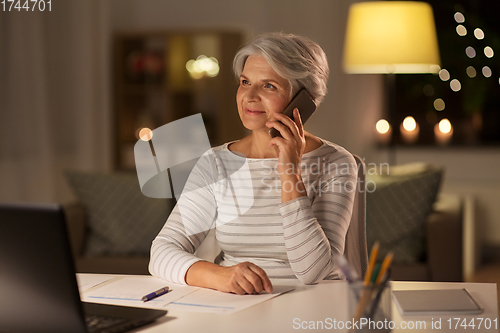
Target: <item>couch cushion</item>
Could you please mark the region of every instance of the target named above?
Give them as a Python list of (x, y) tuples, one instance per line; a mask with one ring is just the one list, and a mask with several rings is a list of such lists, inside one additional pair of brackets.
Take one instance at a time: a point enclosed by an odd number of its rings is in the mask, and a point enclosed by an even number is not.
[(89, 273), (106, 274), (149, 275), (148, 267), (149, 261), (149, 257), (140, 256), (129, 256), (125, 257), (111, 256), (107, 256), (103, 257), (80, 257), (75, 261), (77, 273)]
[(441, 168), (425, 164), (416, 163), (392, 167), (384, 173), (373, 175), (367, 174), (367, 240), (369, 249), (377, 239), (380, 243), (380, 257), (384, 256), (389, 251), (394, 251), (394, 262), (407, 264), (421, 262), (425, 255), (425, 223), (435, 201), (443, 172)]
[(415, 264), (395, 264), (390, 267), (390, 272), (391, 280), (396, 281), (432, 281), (430, 270), (429, 266), (423, 263), (419, 263)]
[(130, 256), (134, 255), (145, 256), (149, 255), (151, 243), (165, 222), (174, 204), (173, 199), (154, 199), (144, 196), (141, 192), (136, 173), (89, 173), (72, 171), (66, 173), (68, 181), (87, 212), (88, 218), (88, 235), (85, 246), (85, 255), (92, 256), (113, 255)]

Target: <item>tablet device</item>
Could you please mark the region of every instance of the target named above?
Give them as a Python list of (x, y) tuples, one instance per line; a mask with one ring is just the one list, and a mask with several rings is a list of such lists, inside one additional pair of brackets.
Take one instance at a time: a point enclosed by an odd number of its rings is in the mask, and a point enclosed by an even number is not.
[(466, 289), (443, 289), (441, 290), (398, 290), (392, 292), (394, 301), (401, 315), (451, 315), (480, 314), (484, 311)]

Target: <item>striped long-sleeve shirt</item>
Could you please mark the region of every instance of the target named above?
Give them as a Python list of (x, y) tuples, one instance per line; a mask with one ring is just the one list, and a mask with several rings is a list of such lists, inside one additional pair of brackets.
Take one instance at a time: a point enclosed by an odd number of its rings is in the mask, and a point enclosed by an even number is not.
[(324, 279), (344, 278), (341, 272), (334, 264), (334, 254), (343, 254), (345, 239), (351, 217), (354, 196), (357, 185), (357, 169), (353, 156), (343, 148), (330, 142), (323, 140), (322, 146), (303, 155), (301, 165), (301, 174), (308, 195), (281, 204), (281, 188), (288, 189), (292, 183), (281, 183), (277, 168), (278, 158), (260, 159), (244, 158), (228, 150), (228, 143), (212, 149), (199, 160), (190, 175), (179, 201), (152, 245), (149, 269), (152, 275), (176, 283), (185, 284), (185, 275), (190, 266), (201, 259), (193, 254), (205, 238), (211, 228), (215, 228), (216, 239), (223, 252), (221, 266), (230, 266), (246, 261), (253, 263), (264, 269), (270, 278), (297, 278), (304, 283), (309, 284)]

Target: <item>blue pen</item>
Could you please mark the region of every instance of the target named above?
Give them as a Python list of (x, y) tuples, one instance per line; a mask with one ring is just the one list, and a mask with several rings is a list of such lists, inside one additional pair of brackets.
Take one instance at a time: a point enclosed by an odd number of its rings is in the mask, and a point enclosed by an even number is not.
[(144, 296), (141, 300), (145, 302), (153, 299), (157, 297), (165, 294), (169, 292), (169, 286), (162, 288)]

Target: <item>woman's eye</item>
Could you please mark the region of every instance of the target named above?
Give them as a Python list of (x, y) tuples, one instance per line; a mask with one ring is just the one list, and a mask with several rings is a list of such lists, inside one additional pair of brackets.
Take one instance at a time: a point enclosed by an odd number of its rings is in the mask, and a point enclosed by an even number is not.
[(275, 87), (275, 86), (269, 83), (266, 83), (265, 86), (267, 89), (274, 89)]
[(242, 79), (240, 83), (241, 85), (245, 85), (249, 84), (248, 80)]

